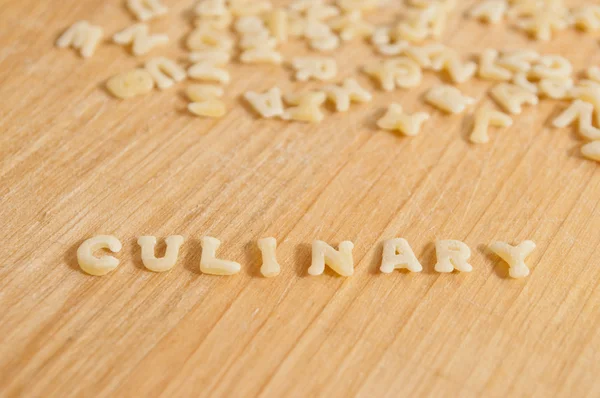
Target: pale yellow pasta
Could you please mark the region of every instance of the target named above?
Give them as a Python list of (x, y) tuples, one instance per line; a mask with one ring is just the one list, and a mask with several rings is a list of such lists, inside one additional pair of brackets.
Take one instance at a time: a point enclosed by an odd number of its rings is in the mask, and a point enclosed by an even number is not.
[(431, 5), (440, 1), (442, 0), (406, 0), (405, 2), (408, 6), (412, 7), (423, 8), (427, 8), (431, 6)]
[(324, 2), (314, 2), (304, 10), (305, 15), (308, 20), (317, 20), (324, 21), (329, 19), (340, 15), (340, 11), (339, 8), (333, 5), (322, 3)]
[(544, 55), (538, 59), (536, 63), (531, 69), (530, 74), (532, 77), (540, 79), (565, 79), (570, 77), (573, 71), (571, 63), (564, 57), (557, 55)]
[(408, 3), (410, 6), (422, 8), (428, 8), (434, 6), (442, 6), (445, 11), (449, 11), (456, 7), (456, 0), (409, 0)]
[(348, 277), (353, 275), (354, 271), (354, 265), (352, 251), (354, 246), (352, 242), (348, 241), (344, 241), (339, 244), (339, 248), (338, 251), (323, 241), (317, 240), (312, 243), (312, 258), (311, 265), (308, 270), (309, 274), (314, 276), (321, 275), (324, 271), (326, 264), (339, 275)]
[(242, 35), (238, 45), (243, 49), (239, 59), (243, 63), (255, 64), (262, 63), (268, 63), (278, 65), (283, 62), (283, 58), (281, 54), (275, 50), (277, 43), (277, 39), (271, 36), (269, 31), (261, 19), (255, 16), (246, 16), (238, 19), (235, 26), (237, 31)]
[(337, 4), (340, 8), (346, 12), (361, 11), (370, 11), (376, 9), (379, 5), (379, 0), (338, 0)]
[(355, 79), (348, 78), (344, 80), (343, 85), (328, 85), (323, 87), (322, 91), (326, 93), (328, 99), (334, 103), (338, 112), (343, 112), (348, 111), (351, 101), (362, 103), (369, 102), (372, 100), (372, 96), (370, 92), (361, 87)]
[(562, 0), (508, 0), (511, 4), (508, 16), (512, 18), (529, 17), (545, 13), (545, 12), (550, 13), (558, 17), (562, 17), (566, 19), (569, 10), (567, 9)]
[(129, 10), (135, 15), (138, 20), (143, 21), (147, 21), (156, 17), (164, 15), (168, 12), (168, 8), (161, 3), (160, 0), (127, 0), (126, 4)]
[(411, 272), (421, 272), (423, 268), (414, 253), (407, 240), (402, 238), (398, 238), (394, 239), (386, 240), (383, 247), (382, 262), (380, 268), (380, 272), (388, 274), (394, 271), (394, 269), (407, 269)]
[(339, 33), (341, 40), (348, 41), (357, 38), (366, 38), (373, 34), (374, 26), (363, 19), (361, 11), (355, 10), (356, 11), (351, 11), (334, 18), (328, 21), (329, 26), (335, 31)]
[(489, 142), (489, 136), (488, 131), (490, 126), (501, 127), (508, 127), (512, 125), (513, 121), (511, 117), (504, 113), (486, 108), (482, 108), (475, 113), (475, 117), (473, 130), (470, 136), (470, 142), (480, 144)]
[(320, 107), (326, 100), (326, 94), (320, 91), (308, 91), (310, 92), (288, 94), (284, 98), (287, 103), (295, 106), (287, 108), (282, 115), (281, 118), (285, 120), (291, 120), (315, 123), (322, 121), (324, 117), (324, 115)]
[(553, 120), (553, 127), (562, 128), (574, 123), (578, 122), (578, 132), (585, 138), (591, 140), (600, 140), (600, 129), (593, 126), (593, 114), (594, 108), (592, 104), (580, 100), (576, 100), (571, 103), (571, 105), (557, 117)]
[(60, 48), (72, 47), (79, 50), (80, 55), (84, 58), (89, 58), (94, 54), (97, 46), (101, 41), (104, 33), (102, 27), (95, 26), (86, 21), (79, 21), (66, 30), (58, 39), (55, 45)]
[(305, 32), (308, 21), (304, 16), (297, 12), (289, 11), (288, 14), (288, 35), (292, 37), (303, 37), (305, 34)]
[(598, 113), (600, 112), (600, 84), (596, 82), (588, 80), (579, 81), (577, 85), (571, 89), (570, 94), (570, 98), (578, 99), (591, 104), (596, 112), (596, 117), (600, 120)]
[(402, 40), (396, 40), (392, 37), (391, 33), (390, 28), (386, 27), (381, 27), (376, 29), (371, 37), (371, 42), (379, 54), (390, 56), (394, 56), (402, 54), (409, 46), (409, 42)]
[(576, 86), (574, 87), (572, 91), (574, 91), (580, 89), (589, 90), (587, 89), (595, 90), (600, 89), (600, 82), (594, 80), (586, 79), (582, 79), (578, 81)]
[(231, 58), (231, 54), (229, 52), (221, 50), (206, 50), (208, 51), (193, 52), (189, 54), (188, 58), (191, 62), (196, 63), (204, 61), (208, 61), (215, 65), (224, 65), (230, 62)]
[(256, 47), (248, 49), (242, 52), (240, 56), (240, 60), (242, 63), (255, 64), (271, 64), (278, 65), (283, 62), (283, 56), (278, 52), (267, 46), (262, 47)]
[(596, 160), (594, 161), (600, 162), (600, 141), (593, 141), (582, 146), (581, 148), (581, 152), (583, 156), (591, 160)]
[(190, 86), (185, 90), (188, 97), (192, 102), (188, 106), (188, 110), (193, 114), (199, 116), (215, 118), (219, 118), (225, 115), (226, 109), (224, 102), (219, 99), (224, 93), (223, 88), (218, 86), (201, 84), (195, 84)]
[(573, 80), (569, 78), (559, 78), (557, 79), (547, 78), (539, 81), (538, 86), (538, 92), (540, 96), (545, 96), (549, 98), (561, 100), (571, 98), (570, 94), (573, 87)]
[(264, 118), (269, 118), (282, 116), (284, 111), (282, 96), (281, 90), (277, 87), (274, 87), (264, 93), (260, 93), (249, 91), (244, 94), (244, 98), (249, 102), (256, 112), (260, 114)]
[(177, 235), (169, 236), (165, 239), (166, 245), (165, 255), (161, 258), (157, 258), (155, 255), (155, 248), (157, 241), (156, 237), (152, 236), (143, 236), (139, 237), (137, 242), (141, 249), (141, 254), (142, 262), (146, 268), (154, 272), (164, 272), (170, 270), (175, 266), (180, 248), (184, 241), (183, 236)]
[(407, 48), (409, 47), (409, 43), (405, 41), (395, 41), (397, 42), (386, 44), (379, 44), (375, 46), (379, 54), (387, 56), (396, 56), (404, 53)]
[(224, 89), (219, 86), (207, 84), (192, 84), (186, 88), (186, 94), (190, 101), (195, 102), (201, 102), (208, 99), (223, 97), (224, 93)]
[(329, 52), (339, 47), (340, 41), (337, 35), (331, 33), (331, 35), (310, 39), (310, 47), (315, 50), (323, 52)]
[(505, 68), (514, 72), (527, 72), (531, 69), (534, 62), (538, 60), (540, 56), (536, 51), (523, 49), (522, 50), (518, 50), (507, 52), (502, 53), (497, 62), (498, 66)]
[(389, 104), (389, 106), (384, 116), (377, 121), (377, 125), (382, 129), (392, 131), (398, 131), (407, 136), (417, 136), (423, 123), (429, 119), (430, 115), (424, 112), (419, 112), (412, 114), (405, 113), (402, 106), (396, 103)]
[(287, 41), (288, 35), (288, 13), (283, 9), (279, 8), (273, 10), (266, 15), (265, 20), (265, 24), (269, 30), (272, 36), (276, 39), (278, 43), (282, 43)]
[(469, 15), (473, 18), (489, 23), (494, 24), (501, 22), (504, 17), (508, 7), (506, 0), (486, 0), (478, 3), (469, 11)]
[(431, 37), (438, 39), (440, 38), (442, 34), (445, 27), (448, 15), (449, 8), (450, 2), (436, 2), (426, 8), (419, 16), (420, 24), (426, 24), (430, 32)]
[(481, 79), (492, 80), (506, 81), (511, 79), (513, 75), (511, 71), (497, 64), (498, 56), (498, 51), (493, 49), (486, 49), (481, 53), (480, 57), (478, 75)]
[(388, 44), (392, 41), (391, 34), (391, 30), (390, 28), (385, 26), (380, 26), (382, 27), (376, 27), (373, 32), (371, 36), (371, 43), (375, 45)]
[(323, 4), (323, 0), (293, 0), (289, 6), (289, 9), (297, 12), (302, 13), (306, 12), (309, 8), (319, 4)]
[(426, 102), (445, 112), (456, 114), (463, 112), (467, 106), (472, 104), (476, 101), (474, 99), (464, 95), (455, 87), (447, 85), (442, 85), (432, 88), (428, 91), (425, 97)]
[(514, 1), (508, 0), (511, 4), (510, 8), (507, 13), (508, 17), (514, 19), (514, 18), (529, 17), (535, 15), (538, 10), (544, 5), (543, 1), (535, 0), (522, 0)]
[(505, 242), (498, 241), (494, 242), (489, 246), (491, 250), (509, 264), (509, 275), (513, 278), (523, 278), (529, 275), (530, 271), (525, 263), (525, 259), (531, 254), (536, 247), (536, 244), (530, 240), (526, 240), (516, 246), (512, 246)]
[(272, 5), (270, 1), (266, 0), (229, 0), (229, 8), (232, 14), (237, 17), (250, 16), (254, 16), (264, 14), (272, 9)]
[(187, 38), (186, 43), (188, 49), (192, 51), (223, 51), (230, 52), (233, 48), (234, 42), (225, 32), (217, 29), (205, 26), (201, 26), (193, 30)]
[(112, 256), (105, 255), (97, 258), (93, 253), (102, 249), (107, 249), (114, 253), (120, 252), (122, 248), (122, 244), (116, 237), (109, 235), (98, 235), (83, 242), (79, 247), (77, 251), (77, 258), (80, 268), (85, 272), (91, 275), (102, 276), (117, 268), (119, 264), (119, 260)]
[(315, 39), (324, 38), (330, 36), (335, 36), (330, 26), (321, 20), (317, 20), (307, 19), (304, 35), (305, 38), (310, 39)]
[(136, 69), (112, 77), (107, 81), (106, 86), (109, 92), (117, 98), (125, 99), (149, 93), (154, 88), (154, 81), (150, 73), (144, 69)]
[(189, 77), (195, 80), (217, 82), (221, 84), (228, 84), (231, 80), (229, 72), (222, 66), (210, 60), (205, 61), (201, 61), (193, 65), (189, 68), (187, 72)]
[(338, 47), (340, 42), (338, 37), (327, 24), (319, 20), (312, 20), (308, 19), (306, 25), (304, 35), (309, 41), (311, 48), (320, 51), (331, 51)]
[(118, 33), (113, 36), (113, 41), (118, 44), (123, 45), (127, 45), (132, 44), (132, 52), (135, 56), (146, 54), (155, 47), (166, 45), (169, 41), (169, 37), (165, 34), (150, 34), (148, 25), (145, 23), (138, 23)]
[(410, 46), (405, 50), (405, 54), (412, 59), (421, 67), (426, 69), (432, 67), (432, 60), (444, 53), (449, 49), (443, 45), (439, 43), (435, 43), (430, 45), (418, 46)]
[(154, 80), (158, 88), (162, 90), (169, 88), (175, 84), (173, 83), (183, 81), (187, 76), (185, 70), (175, 62), (165, 57), (156, 57), (146, 61), (145, 68), (150, 74)]
[(586, 5), (579, 7), (575, 8), (572, 13), (572, 17), (573, 23), (576, 27), (584, 31), (588, 31), (592, 32), (600, 30), (600, 5), (595, 4), (593, 5)]
[(471, 255), (471, 249), (464, 243), (457, 240), (439, 240), (435, 243), (437, 262), (435, 265), (435, 271), (442, 273), (449, 273), (454, 271), (455, 269), (462, 272), (471, 272), (474, 268), (467, 262)]
[(214, 99), (208, 99), (201, 102), (193, 102), (188, 104), (187, 108), (189, 112), (195, 115), (205, 117), (216, 118), (220, 118), (226, 114), (226, 106), (221, 100), (213, 98)]
[(512, 80), (512, 83), (517, 86), (535, 94), (537, 94), (539, 90), (538, 91), (538, 86), (534, 83), (530, 81), (526, 72), (516, 72)]
[(234, 25), (235, 31), (240, 34), (250, 34), (262, 32), (267, 32), (266, 26), (263, 20), (257, 16), (247, 16), (238, 18)]
[(408, 20), (400, 22), (397, 26), (397, 34), (399, 38), (413, 42), (421, 42), (429, 37), (440, 38), (446, 23), (447, 17), (447, 8), (441, 3), (433, 3), (425, 8), (409, 15)]
[(292, 60), (292, 66), (296, 71), (295, 76), (298, 81), (306, 81), (310, 79), (325, 81), (333, 79), (337, 73), (337, 64), (334, 58), (314, 57), (297, 57)]
[(221, 242), (215, 238), (206, 236), (201, 239), (202, 253), (200, 263), (200, 269), (202, 273), (213, 275), (233, 275), (239, 273), (241, 269), (241, 265), (239, 263), (232, 261), (220, 259), (216, 257), (216, 252), (221, 244)]
[(194, 10), (196, 15), (207, 18), (215, 18), (222, 17), (230, 12), (229, 11), (225, 0), (200, 0), (196, 6)]
[(539, 101), (537, 95), (525, 89), (510, 83), (500, 83), (491, 89), (490, 93), (493, 99), (503, 108), (511, 114), (520, 114), (522, 111), (522, 107), (524, 104), (537, 105)]
[(549, 41), (552, 37), (553, 32), (566, 29), (568, 25), (566, 18), (558, 13), (554, 12), (551, 10), (546, 10), (542, 9), (535, 13), (531, 16), (524, 19), (519, 20), (516, 22), (517, 26), (524, 30), (537, 40), (544, 41)]
[(250, 33), (242, 35), (238, 43), (239, 47), (244, 50), (261, 47), (259, 48), (275, 50), (277, 44), (276, 38), (270, 37), (269, 32), (265, 30), (260, 32)]
[(446, 70), (454, 83), (463, 83), (469, 80), (474, 75), (477, 70), (477, 65), (473, 62), (463, 62), (455, 51), (449, 50), (441, 53), (433, 59), (431, 64), (433, 69), (437, 71)]
[(591, 80), (595, 82), (600, 83), (600, 67), (594, 66), (590, 67), (586, 70), (586, 76)]
[(258, 246), (261, 252), (262, 258), (262, 264), (260, 269), (261, 273), (264, 277), (274, 277), (280, 274), (281, 267), (277, 260), (276, 255), (277, 242), (275, 238), (271, 237), (266, 238), (258, 239)]
[(420, 66), (414, 61), (407, 57), (400, 57), (395, 59), (380, 61), (364, 67), (364, 72), (379, 82), (383, 90), (388, 91), (393, 91), (396, 87), (407, 88), (417, 87), (422, 82), (422, 72)]
[[(385, 61), (377, 61), (377, 62), (367, 65), (363, 68), (364, 72), (380, 83), (382, 89), (386, 91), (393, 91), (396, 87), (396, 81), (397, 73), (395, 65)], [(417, 64), (417, 73), (421, 76), (421, 71)], [(419, 84), (421, 80), (419, 77)]]
[(205, 28), (219, 30), (224, 30), (228, 29), (231, 25), (233, 21), (233, 17), (230, 12), (227, 12), (221, 16), (215, 17), (198, 17), (194, 19), (194, 26), (200, 28)]
[(418, 43), (423, 41), (428, 38), (430, 34), (430, 31), (426, 24), (418, 23), (400, 22), (397, 27), (397, 35), (400, 39), (408, 41), (412, 43)]

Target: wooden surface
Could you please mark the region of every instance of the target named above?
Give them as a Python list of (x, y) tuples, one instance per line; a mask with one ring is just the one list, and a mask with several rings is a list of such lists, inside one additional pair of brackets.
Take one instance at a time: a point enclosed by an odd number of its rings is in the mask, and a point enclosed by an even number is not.
[[(349, 397), (404, 396), (600, 396), (600, 266), (600, 171), (598, 164), (580, 158), (576, 133), (547, 127), (564, 105), (547, 99), (537, 108), (527, 108), (509, 130), (493, 130), (489, 145), (473, 146), (466, 141), (470, 122), (462, 116), (445, 116), (421, 102), (424, 91), (441, 80), (428, 72), (421, 88), (387, 93), (376, 91), (372, 104), (355, 106), (346, 114), (330, 114), (319, 126), (259, 120), (237, 97), (248, 89), (264, 90), (276, 84), (287, 90), (319, 86), (292, 82), (289, 70), (268, 66), (232, 66), (233, 82), (227, 89), (228, 116), (220, 120), (204, 120), (188, 115), (181, 92), (188, 82), (170, 90), (127, 101), (113, 100), (101, 87), (107, 78), (141, 63), (120, 47), (106, 43), (86, 62), (73, 51), (53, 48), (56, 37), (72, 23), (83, 18), (103, 26), (109, 36), (133, 21), (118, 0), (68, 0), (53, 2), (2, 0), (0, 4), (0, 240), (0, 394), (9, 397), (175, 396), (270, 397), (297, 396)], [(450, 22), (445, 41), (467, 56), (487, 48), (531, 48), (566, 55), (579, 70), (600, 61), (597, 37), (569, 31), (558, 34), (551, 43), (537, 44), (505, 25), (488, 28), (460, 16), (472, 2), (464, 1)], [(79, 270), (74, 253), (82, 240), (99, 233), (116, 235), (124, 244), (118, 269), (106, 277), (90, 277)], [(355, 276), (307, 276), (312, 239), (322, 239), (334, 244), (346, 239), (354, 241)], [(144, 270), (136, 240), (141, 234), (187, 236), (177, 267), (164, 275)], [(374, 123), (389, 102), (398, 101), (410, 111), (428, 110), (433, 116), (420, 135), (410, 139), (377, 130)], [(472, 248), (474, 273), (441, 275), (433, 272), (435, 238), (462, 239)], [(394, 237), (406, 237), (425, 267), (422, 274), (378, 273), (383, 240)], [(516, 243), (530, 238), (539, 245), (528, 261), (533, 272), (524, 280), (509, 280), (506, 265), (485, 248), (495, 239)], [(222, 240), (221, 256), (242, 262), (243, 272), (233, 277), (206, 276), (199, 272), (200, 236), (211, 235)], [(152, 23), (153, 31), (169, 33), (173, 46), (152, 53), (184, 57), (179, 41), (189, 29), (190, 0), (172, 0), (170, 16)], [(351, 43), (334, 54), (340, 63), (339, 78), (356, 75), (366, 87), (376, 88), (356, 69), (374, 54), (367, 44)], [(273, 280), (260, 277), (257, 238), (276, 236), (283, 273)], [(460, 88), (485, 104), (490, 83), (474, 80)], [(284, 47), (285, 55), (307, 52), (301, 42)]]

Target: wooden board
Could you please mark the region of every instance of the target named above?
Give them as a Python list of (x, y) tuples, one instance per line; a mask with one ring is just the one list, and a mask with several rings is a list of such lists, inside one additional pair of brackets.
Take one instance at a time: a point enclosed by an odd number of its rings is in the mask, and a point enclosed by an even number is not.
[[(55, 38), (70, 24), (83, 18), (104, 27), (108, 36), (133, 22), (118, 0), (42, 2), (36, 0), (0, 1), (0, 113), (0, 235), (2, 239), (0, 277), (0, 396), (221, 396), (226, 397), (347, 396), (600, 396), (600, 300), (598, 259), (600, 238), (600, 172), (597, 164), (580, 158), (580, 139), (570, 129), (554, 130), (548, 124), (566, 105), (546, 100), (515, 118), (514, 128), (493, 131), (489, 145), (468, 144), (469, 118), (443, 115), (422, 102), (423, 93), (441, 79), (429, 72), (419, 89), (382, 93), (357, 69), (375, 55), (365, 43), (346, 44), (334, 55), (340, 66), (339, 78), (353, 76), (375, 91), (375, 101), (344, 114), (331, 114), (318, 126), (257, 119), (238, 96), (248, 89), (263, 90), (277, 84), (287, 91), (320, 86), (293, 82), (287, 69), (268, 66), (232, 66), (233, 83), (227, 88), (228, 115), (220, 120), (205, 120), (188, 115), (181, 86), (124, 102), (112, 99), (102, 87), (108, 77), (143, 63), (120, 47), (106, 42), (89, 61), (80, 59), (74, 51), (54, 49)], [(529, 48), (566, 55), (578, 69), (600, 62), (597, 37), (567, 30), (545, 44), (535, 43), (504, 24), (488, 28), (460, 16), (473, 2), (460, 2), (443, 40), (467, 56), (488, 48)], [(74, 252), (84, 239), (99, 233), (115, 234), (124, 244), (118, 269), (104, 278), (90, 277), (79, 271)], [(355, 276), (307, 276), (311, 243), (316, 238), (335, 244), (347, 239), (354, 241)], [(141, 234), (187, 236), (177, 267), (164, 275), (143, 269), (136, 240)], [(419, 136), (407, 139), (376, 129), (375, 122), (392, 100), (411, 111), (428, 110), (433, 117)], [(496, 238), (516, 243), (532, 238), (539, 246), (528, 260), (533, 273), (525, 280), (510, 280), (506, 266), (485, 247)], [(442, 237), (463, 240), (473, 249), (473, 274), (435, 274), (434, 240)], [(421, 274), (378, 273), (383, 240), (394, 237), (406, 237), (425, 267)], [(189, 30), (191, 0), (171, 0), (171, 15), (152, 23), (152, 31), (169, 33), (174, 45), (153, 53), (182, 58), (181, 40)], [(200, 238), (207, 234), (223, 240), (220, 256), (243, 263), (243, 272), (235, 277), (212, 277), (199, 273)], [(283, 273), (273, 280), (260, 277), (257, 238), (277, 236)], [(490, 82), (475, 80), (460, 87), (485, 106)], [(291, 43), (283, 49), (286, 56), (308, 52), (302, 43)]]

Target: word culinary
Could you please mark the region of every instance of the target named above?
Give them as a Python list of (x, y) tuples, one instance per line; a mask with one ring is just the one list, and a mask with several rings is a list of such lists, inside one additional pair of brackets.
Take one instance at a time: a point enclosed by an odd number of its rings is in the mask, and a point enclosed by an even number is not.
[[(308, 273), (313, 276), (322, 275), (326, 265), (338, 274), (345, 277), (353, 276), (354, 264), (352, 252), (354, 245), (351, 241), (342, 241), (336, 249), (320, 239), (312, 242), (312, 258)], [(79, 247), (77, 253), (78, 262), (82, 270), (89, 274), (99, 276), (105, 275), (119, 266), (119, 260), (113, 256), (105, 255), (98, 258), (94, 253), (101, 249), (107, 249), (116, 254), (122, 249), (122, 244), (116, 237), (109, 235), (98, 235), (83, 242)], [(141, 256), (144, 266), (151, 271), (164, 272), (173, 268), (176, 264), (180, 248), (185, 240), (178, 234), (165, 238), (166, 247), (165, 254), (162, 258), (155, 257), (156, 236), (141, 236), (137, 242), (141, 248)], [(396, 269), (405, 269), (411, 272), (421, 272), (423, 268), (406, 239), (394, 238), (384, 242), (380, 272), (390, 274)], [(450, 273), (454, 271), (471, 272), (474, 268), (467, 262), (471, 256), (471, 249), (464, 243), (457, 240), (438, 240), (435, 244), (437, 261), (434, 269), (441, 273)], [(515, 246), (497, 240), (488, 247), (509, 265), (509, 275), (514, 278), (523, 278), (529, 275), (529, 269), (525, 263), (525, 259), (536, 247), (534, 242), (527, 240)], [(202, 252), (199, 266), (202, 273), (213, 275), (233, 275), (241, 271), (241, 264), (217, 257), (217, 251), (222, 242), (213, 237), (206, 236), (201, 239)], [(266, 277), (273, 277), (279, 275), (281, 268), (276, 256), (277, 242), (275, 238), (270, 237), (257, 240), (262, 257), (261, 274)]]

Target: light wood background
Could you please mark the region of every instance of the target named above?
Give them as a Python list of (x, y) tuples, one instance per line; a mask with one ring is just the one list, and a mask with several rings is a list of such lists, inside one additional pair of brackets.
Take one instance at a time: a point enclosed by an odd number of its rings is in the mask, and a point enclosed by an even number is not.
[[(205, 120), (188, 115), (182, 91), (188, 82), (169, 90), (126, 101), (113, 100), (102, 88), (106, 78), (142, 63), (114, 44), (102, 44), (92, 59), (83, 61), (74, 51), (54, 49), (55, 38), (72, 23), (83, 18), (106, 28), (107, 37), (133, 22), (119, 0), (1, 1), (0, 6), (0, 395), (9, 397), (184, 396), (247, 397), (321, 396), (325, 397), (474, 396), (515, 397), (600, 396), (600, 263), (600, 172), (597, 164), (579, 157), (580, 142), (574, 131), (549, 129), (549, 121), (566, 105), (546, 100), (515, 118), (514, 128), (493, 131), (489, 145), (473, 146), (467, 142), (470, 120), (465, 115), (445, 116), (421, 102), (424, 91), (441, 80), (430, 72), (419, 89), (384, 94), (356, 70), (375, 55), (367, 44), (354, 42), (334, 54), (340, 65), (339, 78), (355, 75), (376, 93), (374, 101), (344, 114), (331, 114), (319, 126), (258, 119), (238, 96), (248, 89), (265, 90), (276, 84), (289, 91), (319, 86), (292, 82), (289, 69), (268, 66), (232, 66), (233, 82), (227, 89), (228, 115), (220, 120)], [(551, 43), (534, 43), (505, 24), (488, 28), (460, 16), (473, 1), (463, 1), (453, 15), (444, 40), (467, 56), (489, 47), (505, 49), (526, 47), (566, 55), (579, 70), (600, 61), (598, 37), (570, 31), (558, 34)], [(79, 270), (74, 253), (82, 240), (97, 234), (116, 234), (124, 244), (119, 268), (106, 277), (90, 277)], [(353, 240), (356, 271), (352, 278), (307, 276), (311, 240)], [(164, 275), (143, 269), (136, 240), (141, 234), (187, 236), (177, 267)], [(401, 102), (409, 111), (429, 110), (433, 117), (418, 137), (404, 138), (376, 129), (374, 122), (391, 101)], [(507, 278), (507, 266), (485, 248), (495, 239), (516, 243), (529, 238), (539, 245), (528, 261), (533, 272), (524, 281)], [(406, 237), (424, 265), (423, 274), (378, 273), (383, 239)], [(473, 249), (473, 274), (435, 274), (434, 239), (462, 239)], [(200, 236), (212, 235), (222, 240), (221, 256), (242, 262), (243, 272), (235, 277), (213, 277), (199, 273)], [(189, 30), (190, 0), (171, 0), (169, 16), (151, 23), (154, 32), (168, 32), (174, 45), (152, 52), (182, 58), (181, 40)], [(277, 237), (283, 273), (275, 279), (262, 279), (256, 239), (267, 236)], [(474, 80), (460, 88), (486, 105), (489, 82)], [(302, 43), (291, 43), (282, 50), (288, 56), (308, 52)]]

